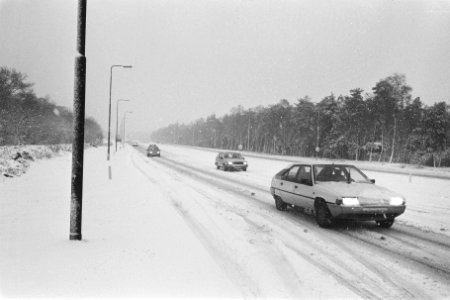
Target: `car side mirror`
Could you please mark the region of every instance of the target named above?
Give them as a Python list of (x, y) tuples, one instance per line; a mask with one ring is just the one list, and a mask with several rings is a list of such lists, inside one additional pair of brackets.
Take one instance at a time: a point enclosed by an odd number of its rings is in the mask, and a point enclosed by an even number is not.
[(374, 184), (375, 184), (375, 179), (370, 179), (370, 182)]

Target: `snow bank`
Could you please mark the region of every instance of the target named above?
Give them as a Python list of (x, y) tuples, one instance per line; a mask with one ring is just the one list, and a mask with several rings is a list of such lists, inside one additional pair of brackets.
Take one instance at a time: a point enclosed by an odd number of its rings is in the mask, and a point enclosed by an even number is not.
[(49, 158), (71, 150), (71, 145), (29, 145), (27, 146), (0, 146), (0, 174), (4, 177), (16, 177), (20, 176), (26, 172), (30, 166), (30, 162), (38, 159)]

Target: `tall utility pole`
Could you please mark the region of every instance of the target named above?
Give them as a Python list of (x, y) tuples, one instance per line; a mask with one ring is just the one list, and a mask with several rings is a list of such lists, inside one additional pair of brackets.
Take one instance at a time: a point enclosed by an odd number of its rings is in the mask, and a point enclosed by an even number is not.
[(82, 240), (81, 228), (82, 210), (83, 171), (84, 141), (85, 98), (86, 76), (85, 38), (86, 36), (86, 16), (87, 0), (78, 0), (77, 43), (77, 50), (78, 54), (75, 59), (74, 101), (74, 113), (73, 130), (74, 136), (72, 146), (72, 162), (71, 197), (70, 222), (70, 240)]
[(110, 131), (111, 125), (111, 104), (112, 84), (112, 80), (113, 68), (115, 67), (128, 68), (132, 68), (132, 66), (130, 65), (112, 65), (110, 68), (110, 77), (109, 96), (109, 104), (108, 131), (108, 136), (107, 155), (107, 159), (109, 162), (110, 158), (110, 141), (111, 129)]

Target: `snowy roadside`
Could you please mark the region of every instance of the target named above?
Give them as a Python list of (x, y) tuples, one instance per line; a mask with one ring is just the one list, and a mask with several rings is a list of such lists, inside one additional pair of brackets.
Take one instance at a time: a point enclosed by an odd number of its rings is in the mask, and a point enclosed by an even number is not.
[(85, 175), (83, 213), (83, 242), (69, 241), (70, 171), (71, 155), (65, 155), (49, 160), (34, 161), (32, 168), (20, 178), (0, 181), (0, 294), (4, 297), (56, 297), (60, 298), (77, 297), (242, 297), (240, 293), (201, 244), (179, 214), (155, 186), (130, 164), (127, 150), (118, 152), (111, 160), (113, 179), (109, 180), (105, 148), (89, 148), (85, 154)]

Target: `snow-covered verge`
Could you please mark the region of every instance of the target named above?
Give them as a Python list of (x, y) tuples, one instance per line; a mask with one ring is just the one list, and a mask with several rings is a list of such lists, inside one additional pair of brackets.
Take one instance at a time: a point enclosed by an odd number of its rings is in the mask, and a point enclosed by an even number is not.
[(16, 177), (26, 173), (32, 161), (43, 159), (47, 159), (71, 150), (71, 145), (65, 144), (60, 145), (38, 145), (16, 146), (0, 146), (0, 176), (5, 177)]
[(83, 201), (83, 241), (69, 241), (70, 187), (71, 154), (62, 155), (49, 160), (37, 160), (25, 175), (14, 179), (0, 181), (0, 297), (11, 298), (60, 298), (87, 297), (91, 298), (108, 297), (154, 297), (158, 298), (177, 297), (208, 297), (240, 297), (240, 294), (223, 273), (164, 195), (130, 164), (128, 151), (120, 151), (111, 157), (112, 180), (108, 180), (108, 167), (105, 147), (87, 149), (85, 153)]

